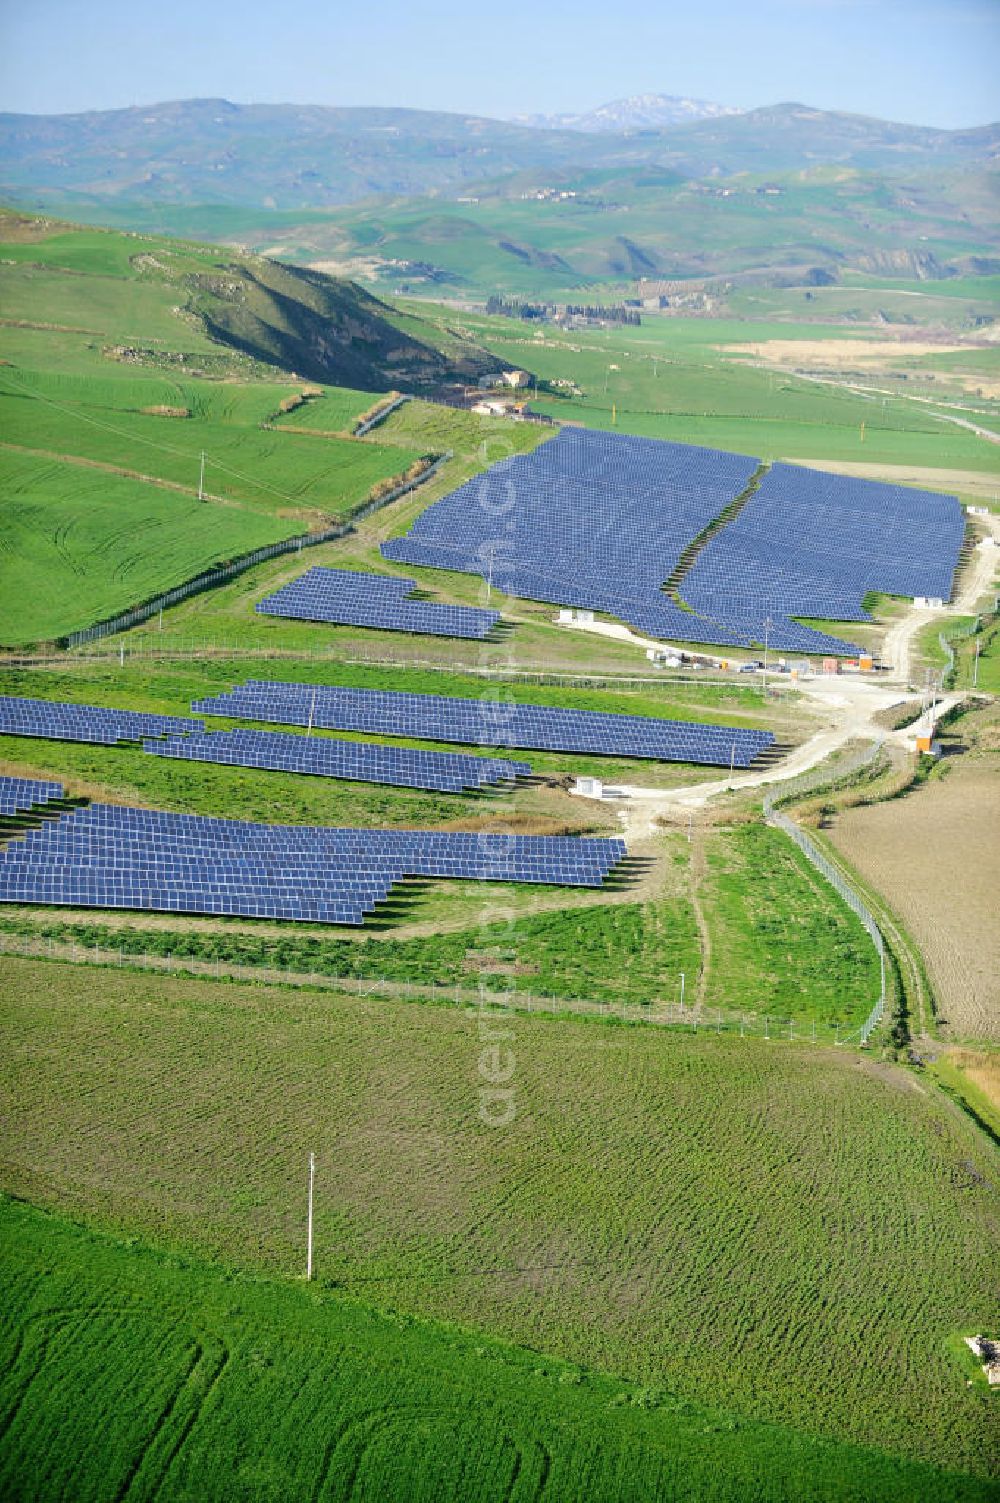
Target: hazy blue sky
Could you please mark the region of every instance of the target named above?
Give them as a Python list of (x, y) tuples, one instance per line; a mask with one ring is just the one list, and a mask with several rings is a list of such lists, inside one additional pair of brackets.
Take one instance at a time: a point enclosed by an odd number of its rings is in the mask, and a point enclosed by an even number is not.
[(290, 101), (337, 105), (400, 105), (497, 115), (586, 109), (622, 95), (652, 91), (696, 96), (744, 107), (790, 100), (948, 127), (984, 123), (1000, 118), (1000, 0), (635, 0), (493, 6), (468, 0), (378, 0), (370, 5), (317, 2), (292, 6), (245, 0), (0, 0), (0, 110), (64, 112), (198, 96), (223, 96), (236, 101)]

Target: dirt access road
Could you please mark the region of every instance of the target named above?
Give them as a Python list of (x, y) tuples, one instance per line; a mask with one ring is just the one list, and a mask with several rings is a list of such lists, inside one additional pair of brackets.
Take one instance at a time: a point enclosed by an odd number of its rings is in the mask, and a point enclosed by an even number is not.
[[(797, 686), (820, 724), (812, 735), (775, 766), (666, 790), (625, 784), (619, 817), (628, 840), (641, 842), (654, 834), (662, 818), (673, 824), (681, 813), (703, 806), (726, 793), (788, 781), (816, 767), (851, 742), (882, 740), (912, 743), (913, 729), (888, 733), (875, 719), (878, 712), (900, 704), (919, 704), (920, 696), (909, 687), (913, 640), (929, 622), (970, 614), (995, 583), (1000, 564), (1000, 519), (992, 515), (981, 519), (988, 533), (977, 546), (955, 599), (943, 608), (928, 611), (912, 607), (888, 631), (883, 648), (883, 660), (892, 666), (876, 677), (840, 675), (803, 680)], [(568, 627), (629, 640), (639, 647), (662, 646), (619, 626), (598, 622), (573, 624)], [(920, 724), (928, 730), (965, 696), (945, 695)]]

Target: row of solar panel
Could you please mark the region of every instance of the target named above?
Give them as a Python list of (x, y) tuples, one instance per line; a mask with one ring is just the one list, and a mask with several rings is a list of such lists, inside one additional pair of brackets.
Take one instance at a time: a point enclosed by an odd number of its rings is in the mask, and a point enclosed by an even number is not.
[(91, 805), (51, 822), (0, 849), (0, 901), (196, 912), (357, 924), (407, 875), (599, 886), (625, 854), (623, 841), (533, 837), (459, 835), (448, 832), (403, 832), (268, 826), (104, 805)]
[(337, 742), (255, 731), (207, 734), (202, 721), (143, 714), (100, 707), (5, 697), (0, 701), (0, 733), (106, 744), (142, 738), (146, 752), (165, 757), (296, 772), (444, 792), (459, 792), (507, 782), (532, 772), (529, 764), (512, 760), (378, 746), (366, 743)]
[(315, 567), (255, 605), (258, 613), (289, 618), (470, 639), (484, 639), (500, 619), (499, 612), (475, 608), (408, 600), (417, 585), (410, 579)]
[(597, 712), (376, 690), (362, 690), (252, 680), (228, 692), (198, 701), (192, 707), (201, 713), (346, 731), (364, 731), (416, 739), (610, 755), (746, 767), (775, 742), (772, 732)]
[(514, 781), (518, 777), (532, 774), (530, 764), (513, 760), (299, 736), (287, 733), (240, 729), (145, 742), (145, 751), (161, 757), (259, 768), (444, 792), (462, 792)]
[(11, 816), (30, 812), (34, 806), (42, 806), (55, 800), (61, 800), (64, 796), (63, 786), (58, 782), (0, 775), (0, 815)]
[(204, 724), (185, 718), (20, 697), (0, 696), (0, 733), (4, 734), (112, 745), (119, 741), (133, 741), (191, 730), (204, 730)]

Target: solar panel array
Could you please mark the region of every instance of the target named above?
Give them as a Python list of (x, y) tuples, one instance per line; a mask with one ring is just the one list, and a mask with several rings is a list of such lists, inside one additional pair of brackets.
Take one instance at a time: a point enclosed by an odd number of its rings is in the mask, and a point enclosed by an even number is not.
[(40, 806), (52, 801), (62, 799), (64, 795), (63, 786), (57, 782), (0, 775), (0, 815), (14, 815), (29, 812), (35, 805)]
[(771, 732), (645, 717), (408, 693), (252, 680), (225, 693), (195, 702), (193, 709), (205, 714), (414, 739), (720, 765), (747, 766), (775, 742)]
[(765, 606), (775, 619), (799, 614), (859, 622), (870, 619), (861, 602), (869, 590), (897, 595), (950, 597), (965, 526), (961, 505), (952, 496), (831, 474), (792, 465), (775, 464), (736, 518), (709, 540), (682, 584), (684, 596), (694, 607), (709, 614), (750, 615)]
[(135, 741), (179, 731), (204, 730), (203, 724), (185, 718), (28, 698), (0, 696), (0, 734), (112, 745), (119, 741)]
[(507, 594), (607, 612), (654, 636), (684, 640), (720, 640), (699, 634), (703, 624), (662, 593), (662, 587), (690, 542), (744, 490), (758, 466), (754, 458), (710, 449), (566, 428), (531, 453), (504, 460), (421, 513), (407, 536), (382, 544), (382, 554), (391, 560), (482, 575)]
[(459, 793), (513, 781), (519, 776), (531, 775), (531, 764), (507, 759), (300, 736), (286, 733), (238, 729), (145, 742), (145, 751), (163, 757), (268, 769), (442, 792)]
[(508, 594), (604, 612), (657, 639), (750, 648), (767, 639), (779, 651), (857, 655), (857, 644), (791, 620), (795, 614), (836, 620), (867, 620), (860, 598), (869, 590), (948, 596), (964, 528), (956, 498), (776, 464), (736, 517), (713, 534), (680, 586), (684, 606), (662, 590), (687, 547), (745, 490), (758, 464), (751, 458), (709, 449), (568, 429), (530, 453), (503, 461), (424, 511), (407, 535), (381, 545), (386, 559), (482, 575)]
[(255, 608), (258, 613), (290, 618), (433, 635), (477, 639), (485, 638), (501, 617), (497, 611), (406, 599), (417, 589), (413, 579), (334, 569), (316, 566), (258, 603)]
[(402, 877), (422, 876), (599, 887), (626, 853), (622, 840), (274, 826), (92, 803), (0, 847), (0, 901), (231, 915), (359, 925)]

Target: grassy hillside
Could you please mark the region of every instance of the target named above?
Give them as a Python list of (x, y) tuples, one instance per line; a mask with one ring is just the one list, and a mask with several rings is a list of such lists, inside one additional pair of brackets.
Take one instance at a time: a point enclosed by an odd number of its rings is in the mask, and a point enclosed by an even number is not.
[(205, 246), (108, 231), (85, 231), (53, 221), (5, 213), (0, 214), (0, 296), (13, 327), (38, 332), (105, 337), (102, 353), (110, 360), (175, 373), (231, 374), (277, 368), (310, 380), (373, 390), (439, 384), (485, 367), (481, 352), (450, 341), (443, 349), (418, 322), (401, 329), (391, 310), (352, 284), (234, 251), (213, 250)]
[(305, 1154), (317, 1152), (316, 1273), (343, 1293), (401, 1316), (451, 1320), (697, 1404), (739, 1411), (741, 1424), (763, 1421), (985, 1477), (994, 1461), (992, 1395), (972, 1384), (956, 1338), (992, 1320), (995, 1203), (991, 1151), (965, 1117), (903, 1072), (841, 1051), (518, 1016), (496, 1020), (515, 1056), (515, 1115), (502, 1132), (480, 1121), (477, 1066), (488, 1021), (452, 1008), (294, 993), (4, 959), (8, 995), (0, 1070), (8, 1130), (1, 1174), (8, 1192), (175, 1251), (187, 1248), (236, 1270), (293, 1276), (301, 1269)]
[(530, 1498), (577, 1499), (582, 1480), (595, 1503), (648, 1499), (734, 1503), (751, 1495), (765, 1503), (792, 1498), (814, 1503), (850, 1495), (860, 1503), (984, 1499), (988, 1485), (867, 1448), (827, 1442), (781, 1427), (749, 1424), (723, 1409), (703, 1407), (452, 1327), (391, 1319), (322, 1287), (304, 1290), (266, 1282), (233, 1280), (188, 1258), (182, 1266), (141, 1245), (124, 1246), (7, 1200), (0, 1205), (7, 1310), (1, 1342), (5, 1372), (0, 1397), (7, 1419), (0, 1457), (0, 1480), (8, 1497), (19, 1495), (45, 1455), (44, 1494), (49, 1503), (102, 1503), (128, 1489), (154, 1490), (162, 1500), (226, 1498), (256, 1503), (265, 1498), (375, 1496), (526, 1503)]
[(172, 493), (139, 482), (31, 455), (0, 452), (0, 483), (4, 486), (3, 517), (5, 541), (0, 558), (0, 643), (5, 646), (51, 639), (126, 609), (198, 573), (202, 569), (288, 535), (289, 524), (245, 511), (204, 505), (189, 495)]
[[(455, 378), (471, 345), (408, 314), (396, 316), (347, 283), (201, 247), (0, 215), (0, 420), (7, 545), (0, 558), (0, 643), (9, 645), (49, 639), (86, 626), (263, 544), (324, 527), (356, 510), (378, 487), (406, 475), (425, 450), (415, 445), (356, 441), (347, 436), (354, 420), (392, 386)], [(314, 378), (333, 371), (343, 376), (344, 385), (317, 388)], [(498, 359), (479, 352), (472, 363), (496, 367)]]

